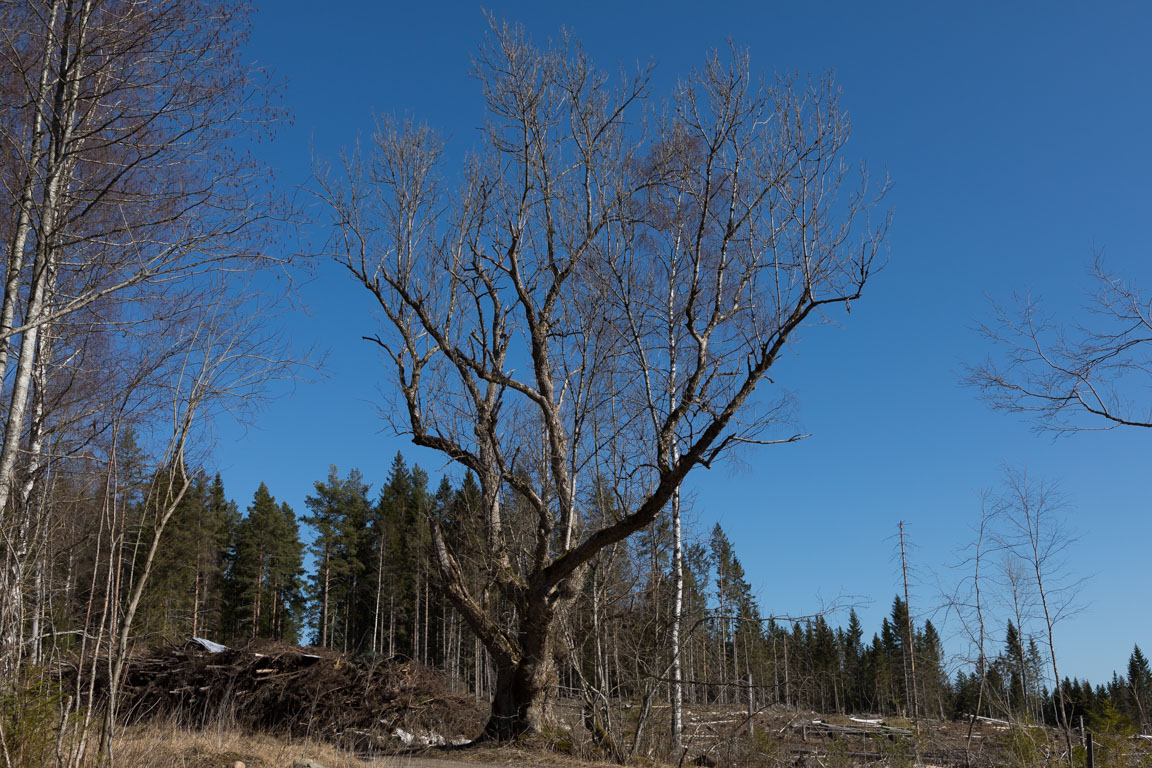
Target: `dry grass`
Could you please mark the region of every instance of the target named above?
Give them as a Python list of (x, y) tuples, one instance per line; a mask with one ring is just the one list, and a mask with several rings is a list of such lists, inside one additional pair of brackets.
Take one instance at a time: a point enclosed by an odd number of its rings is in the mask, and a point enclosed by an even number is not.
[(312, 760), (328, 768), (367, 768), (370, 764), (334, 746), (314, 741), (293, 740), (223, 728), (200, 731), (192, 731), (178, 726), (154, 724), (123, 729), (114, 743), (114, 763), (121, 768), (231, 768), (236, 761), (241, 761), (249, 768), (290, 768), (296, 760)]
[(380, 768), (385, 765), (400, 768), (469, 768), (477, 764), (510, 768), (620, 768), (614, 764), (584, 762), (571, 757), (544, 750), (528, 749), (514, 745), (487, 744), (465, 749), (449, 749), (435, 748), (381, 757), (370, 763), (332, 745), (313, 741), (296, 740), (227, 728), (193, 731), (170, 723), (123, 728), (114, 743), (114, 760), (117, 768), (231, 768), (240, 760), (248, 768), (292, 768), (295, 761), (313, 761), (327, 768)]
[[(462, 763), (473, 763), (491, 766), (505, 766), (514, 768), (620, 768), (619, 764), (600, 761), (584, 760), (540, 746), (535, 748), (514, 744), (483, 743), (460, 750), (431, 750), (428, 755)], [(650, 761), (644, 761), (650, 765), (658, 765)]]

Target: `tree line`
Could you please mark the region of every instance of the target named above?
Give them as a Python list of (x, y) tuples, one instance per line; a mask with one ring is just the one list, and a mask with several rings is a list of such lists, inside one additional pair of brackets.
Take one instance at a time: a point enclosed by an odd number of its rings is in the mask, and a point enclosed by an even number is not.
[[(480, 503), (478, 485), (469, 474), (455, 484), (445, 476), (433, 487), (428, 473), (397, 454), (382, 487), (375, 493), (356, 468), (341, 475), (335, 466), (315, 485), (300, 516), (261, 485), (243, 514), (225, 495), (221, 478), (199, 475), (169, 524), (169, 538), (144, 601), (137, 627), (142, 639), (182, 641), (194, 634), (227, 644), (243, 644), (254, 638), (315, 645), (353, 654), (412, 659), (441, 668), (462, 689), (484, 698), (492, 696), (495, 677), (491, 658), (448, 599), (435, 564), (430, 525), (436, 519), (453, 545), (467, 552), (469, 507)], [(946, 654), (942, 637), (931, 620), (915, 621), (904, 598), (896, 595), (878, 630), (868, 637), (853, 607), (844, 626), (831, 626), (829, 614), (787, 618), (765, 614), (746, 577), (737, 551), (719, 523), (704, 536), (688, 531), (682, 609), (684, 703), (758, 709), (774, 705), (832, 713), (950, 719), (977, 716), (1058, 726), (1062, 696), (1068, 719), (1108, 730), (1148, 730), (1152, 703), (1152, 673), (1140, 648), (1135, 646), (1124, 673), (1100, 684), (1065, 678), (1053, 689), (1043, 640), (1008, 619), (1002, 637), (990, 639), (984, 659), (960, 661)], [(674, 607), (671, 527), (666, 518), (634, 539), (595, 558), (587, 584), (564, 628), (557, 682), (562, 694), (587, 701), (587, 711), (606, 730), (612, 726), (613, 702), (667, 703), (671, 692), (667, 670)], [(85, 596), (79, 592), (72, 600), (78, 613)]]

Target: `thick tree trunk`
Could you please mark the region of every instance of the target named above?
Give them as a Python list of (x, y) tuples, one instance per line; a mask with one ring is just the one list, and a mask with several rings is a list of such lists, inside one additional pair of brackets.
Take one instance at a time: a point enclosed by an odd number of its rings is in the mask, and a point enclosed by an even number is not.
[(524, 734), (541, 732), (550, 720), (558, 683), (557, 670), (549, 648), (546, 658), (526, 658), (514, 665), (498, 665), (490, 717), (483, 734), (482, 739), (504, 741), (516, 738)]

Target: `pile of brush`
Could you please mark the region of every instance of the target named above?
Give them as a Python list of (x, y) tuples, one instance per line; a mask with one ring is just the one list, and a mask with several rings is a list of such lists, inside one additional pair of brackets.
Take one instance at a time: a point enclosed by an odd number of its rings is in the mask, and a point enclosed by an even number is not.
[(441, 673), (412, 661), (351, 658), (331, 651), (262, 643), (235, 650), (199, 639), (178, 647), (155, 648), (130, 662), (121, 690), (119, 709), (127, 723), (166, 718), (195, 728), (222, 722), (264, 732), (322, 739), (355, 748), (380, 747), (411, 741), (410, 734), (424, 734), (427, 743), (461, 742), (477, 735), (484, 725), (486, 710), (471, 696), (454, 693)]

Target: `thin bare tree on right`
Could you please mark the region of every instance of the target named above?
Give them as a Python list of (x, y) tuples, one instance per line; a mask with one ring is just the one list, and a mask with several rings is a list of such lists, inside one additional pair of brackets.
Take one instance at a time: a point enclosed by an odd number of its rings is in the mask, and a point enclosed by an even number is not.
[(1072, 764), (1072, 743), (1071, 726), (1059, 670), (1055, 637), (1057, 625), (1079, 609), (1078, 596), (1083, 580), (1070, 575), (1067, 561), (1070, 548), (1077, 539), (1065, 526), (1062, 517), (1066, 504), (1054, 485), (1032, 477), (1022, 470), (1010, 468), (1006, 470), (1001, 492), (992, 500), (993, 513), (998, 517), (998, 547), (1023, 566), (1032, 578), (1039, 615), (1042, 619), (1053, 682), (1053, 701), (1058, 725), (1064, 731), (1068, 763)]

